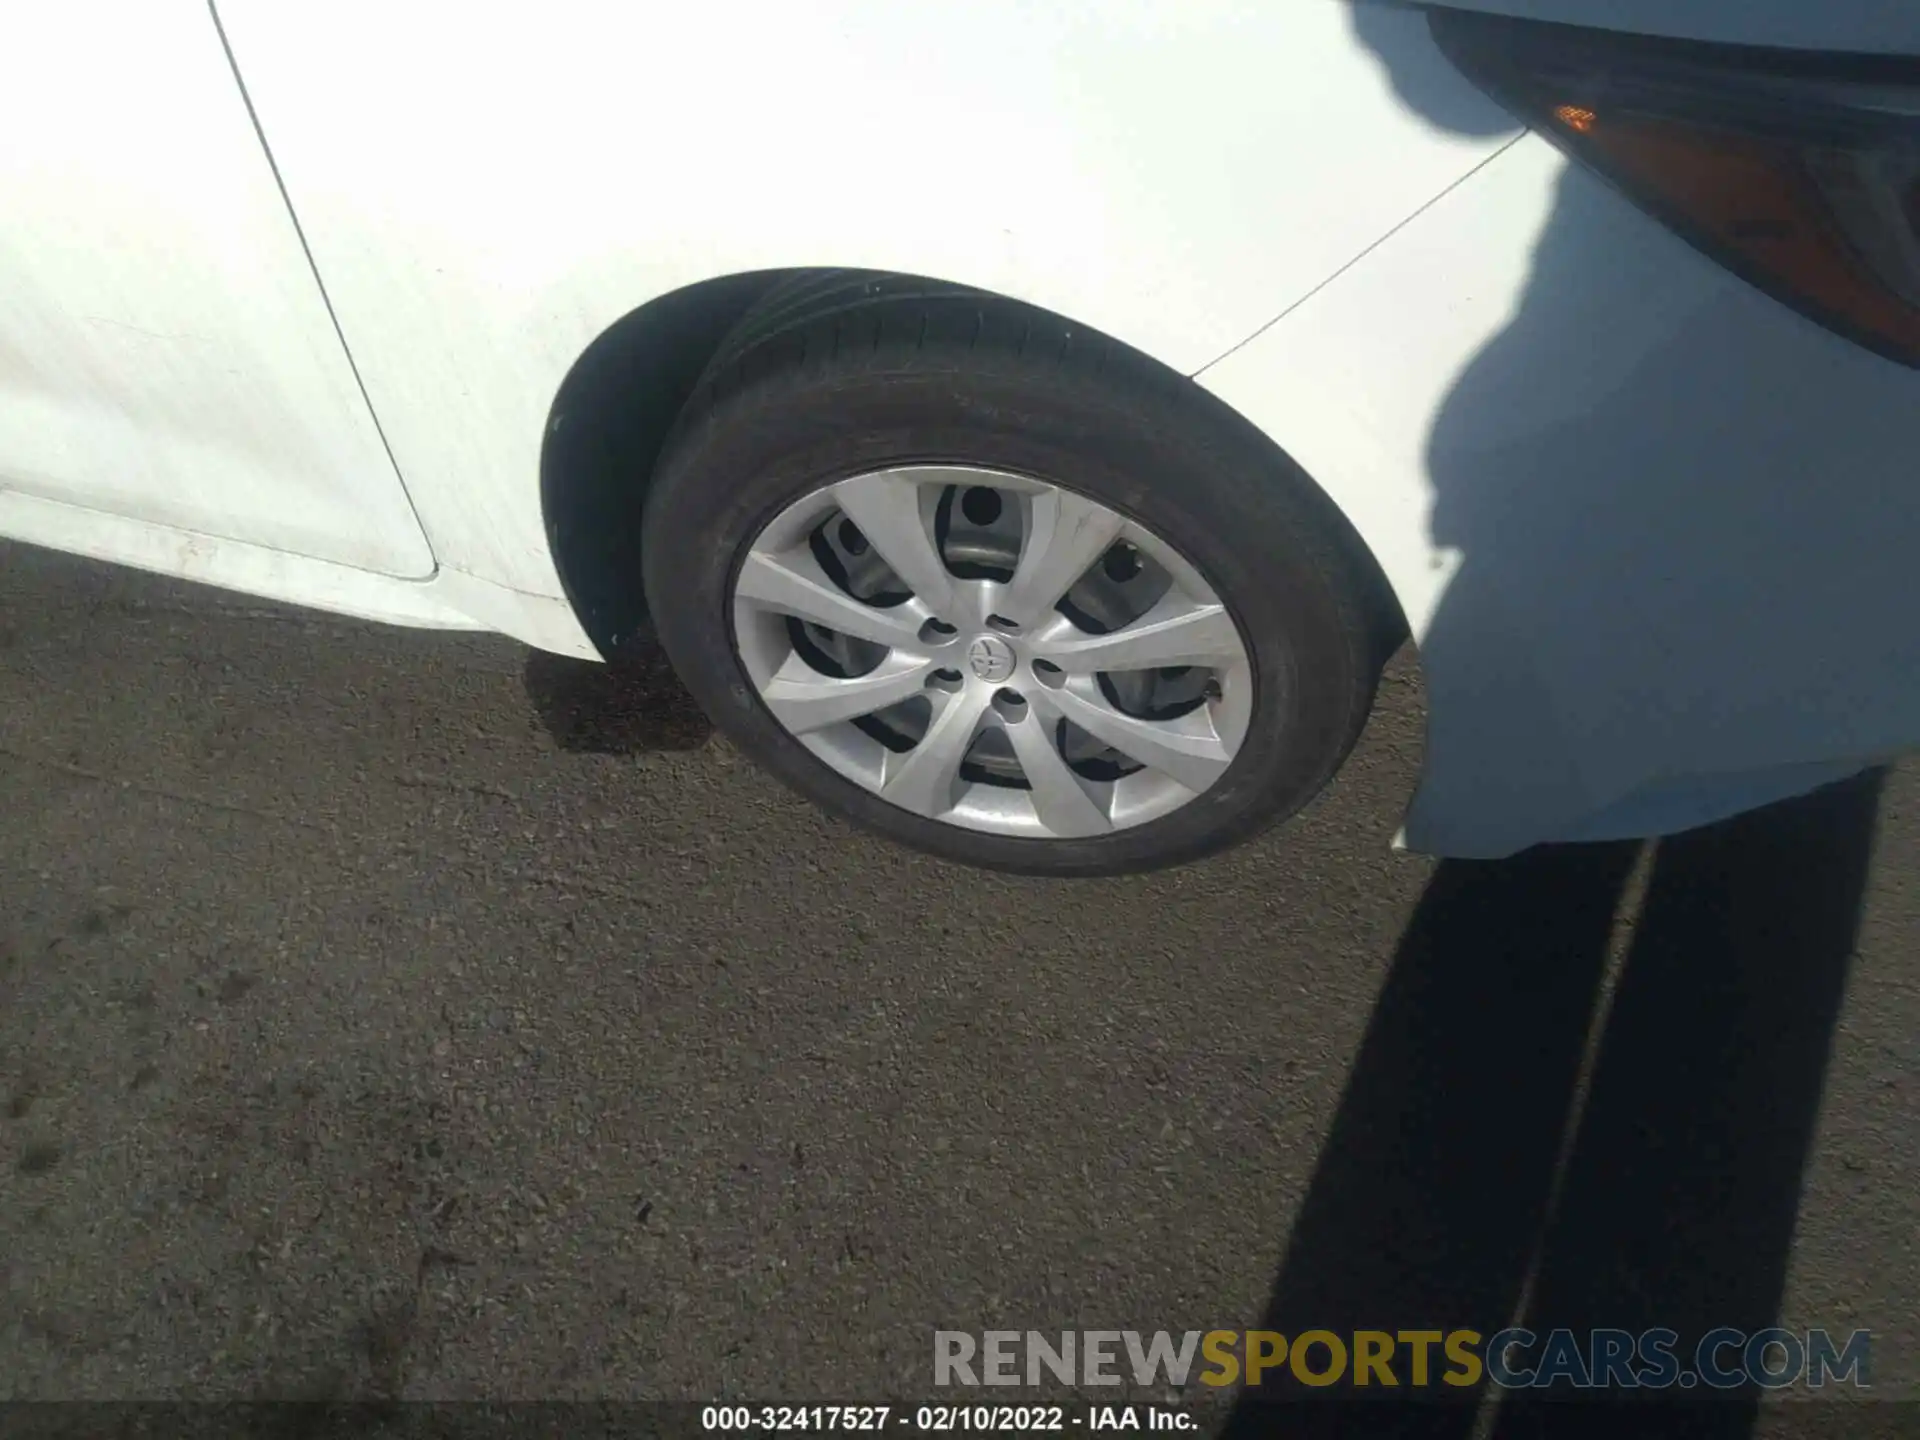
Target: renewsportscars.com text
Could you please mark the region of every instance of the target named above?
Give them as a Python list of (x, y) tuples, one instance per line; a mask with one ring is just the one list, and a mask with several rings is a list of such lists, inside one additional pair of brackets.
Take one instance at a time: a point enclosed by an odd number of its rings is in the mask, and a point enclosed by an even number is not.
[(1534, 1331), (1516, 1327), (1485, 1335), (1472, 1329), (1306, 1330), (1290, 1336), (1274, 1331), (934, 1332), (934, 1384), (941, 1386), (1138, 1385), (1273, 1386), (1465, 1389), (1485, 1383), (1508, 1389), (1630, 1390), (1848, 1385), (1860, 1388), (1870, 1385), (1871, 1332), (1714, 1329), (1687, 1343), (1671, 1328)]

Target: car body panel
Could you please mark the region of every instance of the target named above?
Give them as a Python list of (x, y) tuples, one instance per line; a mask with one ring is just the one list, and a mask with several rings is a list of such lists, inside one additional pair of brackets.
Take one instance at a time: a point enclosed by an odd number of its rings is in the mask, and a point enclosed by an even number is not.
[(11, 14), (0, 71), (0, 403), (0, 490), (100, 513), (398, 576), (429, 576), (434, 560), (368, 409), (205, 6), (174, 0), (138, 5), (75, 0)]
[(1701, 823), (1838, 778), (1920, 743), (1920, 626), (1914, 625), (1920, 526), (1920, 374), (1847, 342), (1752, 288), (1654, 222), (1606, 184), (1532, 135), (1502, 154), (1257, 339), (1204, 374), (1201, 382), (1284, 442), (1353, 519), (1393, 579), (1419, 643), (1430, 705), (1427, 764), (1404, 831), (1411, 848), (1464, 856), (1501, 856), (1539, 841), (1656, 833)]
[(1327, 0), (1268, 7), (1220, 0), (1032, 5), (1020, 0), (904, 6), (877, 0), (617, 7), (567, 0), (533, 15), (506, 7), (467, 8), (453, 26), (438, 6), (221, 0), (221, 18), (370, 394), (443, 564), (528, 592), (561, 594), (539, 507), (538, 456), (551, 403), (570, 366), (603, 330), (647, 300), (715, 276), (772, 268), (822, 265), (906, 272), (984, 288), (1043, 306), (1126, 341), (1184, 373), (1199, 368), (1306, 294), (1511, 138), (1516, 124), (1446, 65), (1411, 11), (1377, 17), (1409, 64), (1479, 125), (1436, 127), (1400, 99), (1345, 7)]

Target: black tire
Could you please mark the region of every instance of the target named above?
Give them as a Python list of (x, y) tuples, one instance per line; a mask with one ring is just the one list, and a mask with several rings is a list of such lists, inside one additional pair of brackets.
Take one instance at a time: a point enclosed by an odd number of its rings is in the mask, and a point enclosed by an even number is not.
[[(821, 805), (881, 834), (954, 861), (1023, 873), (1066, 876), (1124, 873), (1188, 861), (1248, 837), (1305, 805), (1333, 775), (1364, 726), (1381, 666), (1383, 630), (1371, 574), (1324, 497), (1265, 440), (1193, 384), (1115, 343), (1045, 314), (984, 296), (871, 277), (825, 277), (778, 288), (753, 309), (723, 346), (668, 442), (646, 502), (642, 545), (646, 593), (661, 641), (685, 683), (719, 728), (781, 779)], [(837, 774), (794, 740), (766, 709), (735, 656), (729, 595), (745, 550), (772, 516), (809, 491), (854, 473), (913, 462), (967, 463), (1034, 476), (1082, 492), (1140, 521), (1195, 564), (1235, 616), (1251, 645), (1256, 697), (1252, 725), (1232, 766), (1207, 791), (1162, 818), (1094, 838), (1038, 840), (978, 832), (904, 811)]]

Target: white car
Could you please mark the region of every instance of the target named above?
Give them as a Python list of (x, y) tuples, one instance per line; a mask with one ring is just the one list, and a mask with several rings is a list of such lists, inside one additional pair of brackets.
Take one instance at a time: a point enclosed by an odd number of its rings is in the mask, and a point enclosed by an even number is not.
[(652, 631), (711, 718), (767, 768), (827, 807), (898, 840), (971, 863), (1055, 875), (1122, 871), (1195, 858), (1296, 810), (1332, 777), (1366, 719), (1382, 660), (1411, 632), (1430, 697), (1429, 749), (1403, 840), (1437, 854), (1496, 857), (1541, 841), (1661, 834), (1817, 786), (1913, 747), (1920, 727), (1920, 6), (1568, 0), (1559, 15), (1595, 25), (1337, 0), (925, 0), (459, 6), (355, 0), (65, 0), (12, 15), (0, 73), (0, 534), (285, 600), (408, 625), (494, 629), (569, 656), (607, 657)]

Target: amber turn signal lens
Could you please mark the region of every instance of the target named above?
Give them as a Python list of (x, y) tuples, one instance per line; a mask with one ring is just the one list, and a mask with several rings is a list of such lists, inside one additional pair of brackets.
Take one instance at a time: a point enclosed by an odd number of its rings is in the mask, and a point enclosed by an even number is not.
[(1808, 167), (1805, 148), (1791, 143), (1660, 119), (1628, 117), (1597, 123), (1592, 110), (1564, 104), (1552, 110), (1570, 145), (1638, 196), (1677, 229), (1759, 285), (1908, 363), (1920, 363), (1920, 311), (1893, 292), (1859, 255), (1835, 221)]
[(1596, 119), (1595, 113), (1590, 109), (1573, 105), (1562, 105), (1555, 108), (1554, 117), (1570, 129), (1585, 134), (1592, 129)]

